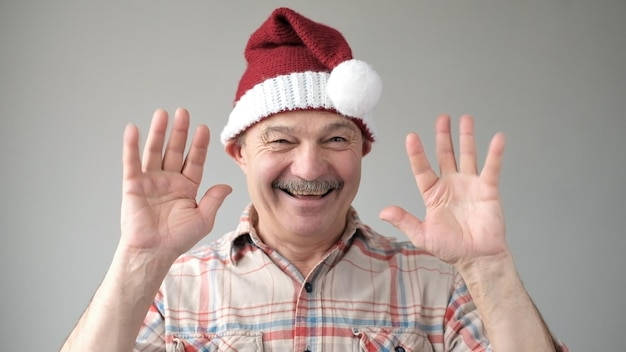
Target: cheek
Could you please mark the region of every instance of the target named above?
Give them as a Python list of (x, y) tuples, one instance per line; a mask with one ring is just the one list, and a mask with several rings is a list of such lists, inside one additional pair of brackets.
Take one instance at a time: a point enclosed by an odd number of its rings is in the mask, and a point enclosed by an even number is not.
[(340, 158), (334, 162), (336, 172), (347, 182), (353, 181), (357, 181), (360, 179), (361, 169), (361, 158), (355, 155), (351, 155), (348, 157)]
[(255, 182), (264, 184), (265, 183), (271, 183), (281, 175), (285, 168), (284, 163), (278, 158), (260, 158), (256, 159), (252, 170), (250, 170), (254, 175)]

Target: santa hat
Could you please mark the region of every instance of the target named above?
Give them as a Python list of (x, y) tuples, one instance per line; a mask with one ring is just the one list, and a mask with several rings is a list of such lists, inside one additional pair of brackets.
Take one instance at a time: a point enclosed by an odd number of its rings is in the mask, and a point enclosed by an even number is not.
[(234, 106), (227, 124), (220, 135), (223, 145), (260, 120), (280, 112), (298, 110), (320, 110), (336, 112), (353, 120), (361, 129), (366, 138), (373, 141), (375, 134), (372, 112), (381, 95), (382, 85), (379, 75), (365, 62), (353, 59), (350, 47), (340, 32), (328, 26), (313, 21), (288, 8), (277, 8), (270, 16), (251, 36), (245, 49), (247, 67), (241, 79), (236, 93)]

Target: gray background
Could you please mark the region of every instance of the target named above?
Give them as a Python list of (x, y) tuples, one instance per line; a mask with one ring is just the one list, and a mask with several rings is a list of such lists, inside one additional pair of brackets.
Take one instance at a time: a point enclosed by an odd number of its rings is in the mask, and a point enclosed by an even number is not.
[[(258, 2), (162, 1), (96, 2), (0, 0), (0, 293), (0, 350), (57, 350), (89, 301), (107, 268), (118, 239), (121, 184), (121, 138), (125, 123), (134, 122), (145, 132), (154, 108), (188, 107), (194, 124), (207, 123), (216, 138), (226, 121), (237, 82), (244, 67), (242, 51), (249, 35), (277, 5), (286, 4), (315, 19), (339, 28), (351, 43), (355, 56), (371, 63), (383, 77), (385, 89), (376, 115), (379, 139), (364, 163), (364, 178), (355, 205), (368, 224), (389, 235), (404, 237), (376, 216), (385, 205), (399, 204), (422, 216), (424, 210), (405, 158), (403, 141), (407, 131), (418, 131), (433, 155), (433, 122), (438, 113), (475, 115), (482, 156), (493, 133), (503, 131), (508, 136), (502, 187), (510, 243), (526, 286), (553, 331), (576, 351), (623, 351), (625, 240), (623, 223), (626, 205), (626, 153), (626, 2), (620, 0), (442, 1), (366, 1)], [(235, 189), (222, 208), (210, 240), (233, 228), (247, 199), (243, 175), (213, 139), (204, 184), (230, 183)]]

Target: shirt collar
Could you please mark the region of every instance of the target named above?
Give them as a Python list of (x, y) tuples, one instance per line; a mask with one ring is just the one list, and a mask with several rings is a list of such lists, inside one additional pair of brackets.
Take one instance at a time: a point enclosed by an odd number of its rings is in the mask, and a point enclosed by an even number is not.
[[(250, 203), (244, 210), (241, 215), (237, 228), (227, 235), (227, 242), (230, 243), (230, 260), (235, 265), (245, 252), (247, 245), (252, 245), (262, 249), (267, 247), (261, 240), (257, 234), (254, 224), (258, 216), (253, 204)], [(348, 212), (346, 221), (347, 225), (342, 235), (336, 244), (331, 249), (331, 251), (338, 249), (343, 253), (348, 250), (355, 236), (363, 236), (367, 239), (372, 239), (374, 236), (374, 231), (368, 226), (361, 221), (355, 209), (351, 207)]]

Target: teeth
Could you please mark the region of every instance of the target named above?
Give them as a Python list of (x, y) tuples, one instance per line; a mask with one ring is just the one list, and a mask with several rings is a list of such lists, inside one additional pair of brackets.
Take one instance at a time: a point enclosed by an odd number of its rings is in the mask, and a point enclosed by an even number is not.
[(317, 192), (307, 193), (295, 191), (287, 191), (290, 193), (294, 195), (301, 196), (320, 196), (325, 194), (329, 191), (320, 192)]

